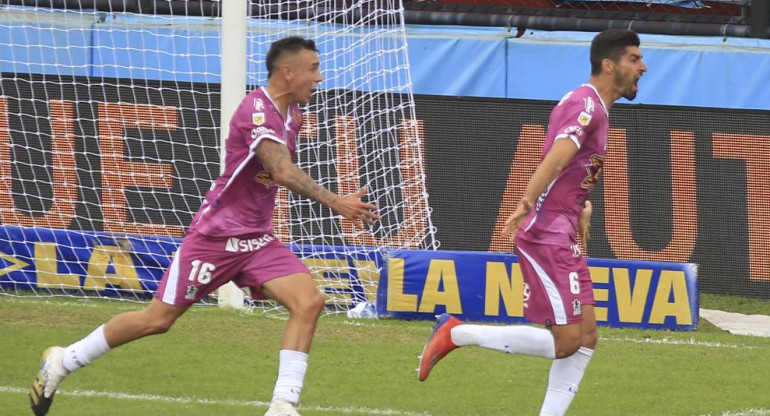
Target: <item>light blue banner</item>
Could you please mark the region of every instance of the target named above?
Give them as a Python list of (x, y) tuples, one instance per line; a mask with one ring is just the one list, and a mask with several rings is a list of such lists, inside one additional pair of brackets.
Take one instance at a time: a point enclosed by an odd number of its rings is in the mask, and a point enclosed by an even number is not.
[[(393, 34), (371, 38), (365, 29), (345, 29), (330, 24), (312, 28), (320, 49), (325, 80), (320, 89), (361, 89), (372, 91), (398, 86), (396, 92), (408, 92), (410, 87), (417, 94), (555, 100), (588, 80), (590, 69), (588, 50), (595, 33), (527, 31), (517, 39), (515, 29), (469, 27), (408, 25), (406, 36), (408, 51), (403, 51), (403, 39), (397, 27), (388, 28)], [(220, 41), (218, 20), (198, 17), (154, 17), (116, 14), (83, 14), (9, 6), (0, 11), (0, 57), (0, 72), (105, 77), (183, 82), (189, 81), (218, 84), (220, 80)], [(640, 91), (634, 103), (661, 105), (770, 110), (770, 39), (641, 35), (642, 48), (649, 71), (640, 82)], [(309, 29), (294, 22), (252, 20), (249, 42), (249, 73), (261, 72), (265, 53), (270, 40), (286, 34), (310, 35)], [(265, 79), (249, 78), (249, 84), (263, 84)], [(391, 51), (386, 55), (375, 51)]]
[[(526, 322), (523, 317), (523, 280), (517, 257), (511, 254), (468, 252), (397, 250), (387, 254), (385, 267), (381, 274), (376, 307), (381, 317), (434, 320), (437, 314), (449, 313), (463, 320), (514, 323)], [(595, 311), (599, 324), (608, 326), (679, 330), (696, 330), (698, 325), (699, 296), (696, 265), (688, 264), (596, 259), (589, 258), (588, 262), (594, 286), (594, 295), (597, 301)]]

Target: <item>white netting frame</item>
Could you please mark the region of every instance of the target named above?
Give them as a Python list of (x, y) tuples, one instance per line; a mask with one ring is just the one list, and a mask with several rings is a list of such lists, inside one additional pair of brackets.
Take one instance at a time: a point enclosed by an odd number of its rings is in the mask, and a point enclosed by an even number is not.
[[(280, 6), (272, 8), (282, 14), (283, 20), (267, 19), (273, 15), (252, 18), (249, 31), (249, 45), (260, 45), (260, 36), (264, 37), (263, 48), (278, 35), (302, 35), (316, 39), (321, 53), (323, 70), (327, 79), (324, 85), (333, 84), (334, 90), (320, 90), (310, 106), (298, 152), (300, 166), (307, 170), (323, 184), (341, 193), (352, 192), (361, 184), (370, 184), (370, 195), (383, 209), (383, 223), (370, 232), (354, 231), (348, 222), (337, 223), (327, 210), (282, 192), (279, 204), (276, 233), (283, 241), (295, 243), (303, 248), (301, 255), (315, 273), (321, 286), (328, 285), (329, 303), (345, 310), (355, 299), (334, 288), (343, 272), (336, 256), (325, 255), (326, 247), (315, 253), (312, 245), (339, 247), (340, 255), (351, 254), (364, 258), (387, 247), (399, 247), (433, 249), (437, 247), (430, 219), (421, 156), (421, 126), (416, 120), (408, 69), (405, 32), (400, 1), (357, 2), (346, 8), (336, 8), (339, 4), (323, 2), (292, 2), (293, 7), (305, 3), (309, 8), (296, 14), (308, 20), (291, 19)], [(140, 133), (151, 127), (154, 133), (167, 128), (182, 129), (185, 117), (178, 116), (169, 118), (169, 113), (156, 110), (165, 106), (155, 104), (152, 108), (133, 105), (136, 97), (121, 101), (121, 88), (132, 90), (134, 85), (125, 85), (126, 74), (138, 69), (143, 73), (160, 78), (173, 73), (173, 82), (161, 82), (155, 85), (161, 104), (175, 91), (180, 95), (188, 94), (196, 104), (202, 95), (216, 95), (210, 91), (200, 91), (200, 84), (191, 84), (218, 72), (215, 65), (199, 66), (189, 62), (186, 68), (173, 67), (186, 61), (176, 58), (171, 60), (175, 65), (170, 68), (159, 62), (147, 62), (147, 57), (167, 55), (169, 44), (176, 50), (179, 43), (190, 62), (208, 62), (205, 57), (213, 53), (219, 39), (218, 18), (185, 18), (128, 14), (120, 15), (89, 11), (63, 11), (25, 7), (6, 9), (17, 15), (7, 20), (29, 24), (50, 25), (50, 31), (66, 31), (66, 47), (54, 44), (51, 48), (73, 48), (69, 40), (78, 33), (71, 28), (81, 26), (81, 32), (94, 36), (94, 31), (108, 30), (113, 39), (111, 47), (93, 42), (90, 59), (101, 60), (100, 84), (117, 90), (118, 102), (106, 103), (97, 116), (100, 128), (126, 129), (125, 120), (133, 118)], [(146, 292), (141, 296), (131, 295), (131, 291), (122, 290), (128, 284), (122, 275), (126, 270), (120, 263), (131, 260), (143, 243), (135, 240), (135, 234), (146, 234), (147, 227), (131, 227), (119, 221), (110, 228), (104, 220), (102, 228), (111, 232), (97, 237), (102, 253), (92, 254), (86, 269), (101, 265), (106, 276), (91, 280), (89, 284), (109, 288), (113, 284), (124, 300), (146, 300)], [(13, 295), (31, 291), (40, 296), (100, 296), (104, 293), (92, 293), (82, 275), (78, 285), (71, 284), (73, 275), (61, 270), (71, 271), (69, 266), (62, 267), (63, 247), (39, 242), (26, 257), (13, 253), (5, 253), (6, 268), (1, 272), (5, 275), (24, 268), (21, 263), (36, 262), (37, 278), (41, 278), (41, 258), (55, 256), (43, 277), (54, 283), (43, 289), (35, 285), (4, 286), (2, 293)], [(77, 109), (68, 109), (66, 97), (50, 97), (48, 114), (33, 115), (41, 120), (50, 117), (50, 143), (44, 160), (51, 161), (74, 148), (74, 154), (90, 163), (89, 157), (77, 154), (90, 152), (87, 145), (68, 143), (53, 131), (67, 132), (66, 125), (82, 115)], [(168, 180), (169, 172), (162, 170), (164, 158), (154, 158), (141, 149), (133, 156), (131, 144), (113, 144), (114, 162), (120, 164), (122, 157), (139, 161), (129, 171), (135, 175), (145, 176), (134, 185), (157, 185), (153, 180)], [(169, 212), (168, 200), (155, 189), (131, 191), (127, 187), (108, 200), (113, 202), (122, 197), (155, 198), (156, 212), (144, 206), (140, 213), (145, 221), (156, 215), (155, 222), (166, 223)], [(41, 81), (30, 78), (29, 82), (71, 84), (77, 86), (83, 82), (78, 73), (77, 56), (59, 61)], [(183, 215), (177, 215), (176, 228), (152, 229), (159, 237), (142, 237), (154, 244), (173, 246), (163, 234), (177, 237), (197, 208), (201, 193), (190, 202), (189, 194), (184, 200)], [(360, 270), (357, 274), (369, 297), (374, 293), (377, 269), (369, 262), (354, 263)], [(46, 227), (38, 218), (61, 196), (50, 190), (55, 196), (48, 201), (37, 201), (44, 207), (38, 212), (25, 212), (39, 216), (30, 222), (15, 220), (24, 233)], [(264, 84), (264, 77), (259, 80), (264, 57), (259, 47), (250, 49), (250, 85)], [(102, 197), (95, 201), (82, 200), (83, 189), (78, 189), (79, 211), (109, 208)], [(48, 181), (82, 188), (83, 184), (73, 185), (64, 170), (53, 168), (49, 173)], [(8, 157), (2, 160), (6, 166), (18, 165), (17, 146), (9, 139), (4, 147)], [(206, 189), (209, 178), (205, 178), (203, 187), (200, 178), (187, 178), (175, 170), (172, 181), (193, 181), (186, 188)], [(351, 57), (357, 54), (359, 65), (349, 67), (347, 73), (340, 69), (339, 60), (345, 60), (344, 50), (352, 51)], [(78, 239), (94, 239), (93, 233), (72, 231), (68, 236), (73, 252), (78, 246)], [(129, 33), (143, 33), (141, 44), (121, 45), (121, 37)], [(35, 74), (35, 61), (27, 59), (20, 72), (17, 61), (13, 61), (13, 72)], [(206, 154), (204, 164), (212, 164), (216, 146), (202, 146), (197, 152)], [(322, 212), (324, 220), (307, 220), (296, 215), (304, 212)], [(19, 210), (6, 204), (1, 207), (4, 225), (15, 221), (8, 221), (8, 214)], [(217, 115), (193, 112), (195, 118), (210, 118), (213, 130)], [(136, 54), (136, 47), (150, 49), (150, 45), (156, 49), (156, 54)], [(325, 164), (344, 154), (342, 164), (331, 168)], [(17, 182), (25, 180), (17, 172), (5, 171)], [(193, 38), (174, 34), (187, 32), (199, 34), (198, 42)], [(379, 54), (372, 51), (355, 52), (368, 45), (374, 45)], [(125, 215), (120, 210), (127, 207), (119, 205), (112, 210), (114, 215)], [(121, 59), (108, 55), (116, 50), (127, 55)], [(125, 176), (114, 177), (112, 182), (136, 180)], [(336, 236), (318, 236), (325, 229), (336, 232)], [(371, 152), (371, 156), (355, 157), (360, 149)], [(116, 232), (117, 225), (128, 229), (128, 234)], [(216, 176), (218, 169), (208, 169), (207, 176)], [(147, 146), (146, 140), (139, 136), (139, 147)], [(75, 162), (75, 170), (82, 169), (83, 160)], [(382, 167), (389, 163), (398, 167), (389, 170)], [(153, 137), (154, 146), (162, 146), (157, 137)], [(99, 158), (104, 159), (104, 148), (99, 148)], [(11, 131), (8, 125), (9, 137), (20, 133)], [(41, 143), (39, 151), (45, 153), (45, 144)], [(42, 177), (33, 178), (36, 187)], [(102, 186), (102, 193), (113, 192)], [(371, 71), (371, 68), (387, 68), (391, 69)], [(368, 115), (358, 113), (364, 107)], [(395, 177), (400, 183), (389, 184)], [(382, 143), (387, 143), (389, 148), (383, 149)], [(80, 229), (85, 218), (78, 221)], [(100, 258), (108, 261), (98, 264)], [(92, 73), (88, 83), (95, 78)], [(369, 7), (381, 7), (373, 11)]]
[[(344, 194), (356, 191), (362, 186), (368, 186), (370, 200), (377, 202), (383, 219), (373, 230), (357, 230), (346, 220), (331, 223), (338, 227), (332, 232), (316, 232), (325, 226), (319, 222), (334, 216), (329, 210), (309, 201), (282, 194), (278, 202), (278, 216), (290, 219), (276, 222), (276, 234), (283, 240), (302, 245), (338, 246), (341, 235), (349, 244), (339, 248), (344, 253), (364, 255), (387, 248), (437, 249), (431, 224), (422, 163), (422, 127), (416, 120), (411, 80), (409, 73), (406, 37), (400, 1), (386, 0), (347, 2), (325, 0), (293, 2), (311, 4), (303, 12), (272, 6), (259, 7), (249, 27), (248, 80), (249, 85), (264, 85), (266, 78), (264, 55), (270, 42), (280, 37), (295, 35), (315, 39), (325, 80), (307, 109), (305, 124), (297, 152), (297, 163), (325, 186)], [(336, 266), (325, 261), (323, 254), (303, 253), (306, 262), (323, 288), (325, 279), (332, 286), (340, 274), (334, 271)], [(340, 304), (343, 309), (351, 304), (347, 293), (328, 293), (328, 304)], [(358, 267), (359, 276), (374, 276), (379, 272), (370, 264), (360, 263)], [(290, 19), (280, 21), (258, 19), (266, 13), (281, 13)], [(312, 218), (289, 214), (312, 209), (325, 214)], [(361, 278), (370, 300), (377, 283)], [(314, 23), (291, 17), (312, 14)], [(336, 162), (331, 170), (318, 160)], [(402, 187), (391, 184), (394, 172)], [(378, 150), (366, 152), (367, 147)]]

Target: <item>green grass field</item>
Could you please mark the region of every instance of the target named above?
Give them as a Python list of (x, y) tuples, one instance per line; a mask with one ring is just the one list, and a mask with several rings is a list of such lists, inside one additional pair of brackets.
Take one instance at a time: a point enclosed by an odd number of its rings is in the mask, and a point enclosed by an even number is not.
[[(350, 321), (342, 316), (329, 316), (321, 319), (299, 411), (305, 416), (338, 415), (435, 415), (458, 416), (481, 415), (537, 415), (544, 392), (550, 362), (535, 358), (508, 355), (471, 348), (455, 351), (437, 366), (427, 382), (419, 383), (414, 372), (418, 355), (433, 323), (425, 321), (365, 320)], [(142, 340), (119, 348), (87, 368), (71, 375), (62, 385), (49, 415), (82, 415), (262, 415), (270, 398), (277, 369), (278, 344), (284, 323), (283, 318), (208, 307), (194, 308), (167, 334)], [(645, 415), (649, 416), (770, 415), (770, 339), (730, 335), (703, 321), (698, 332), (669, 332), (600, 328), (601, 340), (569, 415)], [(26, 392), (36, 372), (40, 353), (51, 344), (65, 345), (79, 338), (116, 313), (143, 307), (139, 305), (106, 301), (42, 300), (0, 297), (0, 415), (30, 415)], [(770, 302), (703, 296), (701, 306), (738, 312), (770, 314)]]

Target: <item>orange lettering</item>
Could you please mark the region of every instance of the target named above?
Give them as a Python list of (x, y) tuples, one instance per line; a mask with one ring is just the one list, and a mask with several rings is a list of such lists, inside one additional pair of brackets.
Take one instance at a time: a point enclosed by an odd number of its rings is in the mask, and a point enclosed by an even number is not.
[(528, 182), (540, 163), (545, 135), (545, 127), (538, 125), (523, 125), (508, 178), (506, 188), (504, 192), (489, 249), (491, 251), (504, 251), (509, 252), (513, 250), (513, 246), (507, 237), (503, 236), (502, 232), (505, 222), (514, 211), (519, 201), (523, 195)]
[(695, 180), (695, 167), (694, 134), (690, 132), (671, 131), (671, 180), (673, 211), (673, 228), (670, 242), (664, 249), (654, 251), (642, 249), (634, 240), (631, 228), (628, 181), (628, 170), (626, 146), (626, 132), (622, 129), (609, 129), (608, 153), (604, 171), (605, 181), (604, 193), (605, 205), (605, 223), (608, 240), (613, 251), (619, 258), (679, 262), (688, 262), (694, 249), (697, 232), (697, 210)]
[(7, 103), (4, 98), (0, 98), (0, 221), (6, 224), (33, 227), (57, 228), (61, 229), (68, 228), (74, 216), (75, 204), (77, 200), (77, 182), (75, 157), (73, 107), (72, 103), (59, 100), (52, 100), (49, 105), (52, 136), (52, 180), (53, 198), (51, 206), (43, 216), (31, 216), (16, 209), (13, 198), (12, 189), (11, 149), (8, 118), (7, 113)]
[(749, 235), (750, 279), (755, 280), (770, 280), (770, 215), (770, 182), (767, 177), (766, 169), (770, 161), (770, 136), (754, 136), (714, 133), (713, 138), (713, 152), (715, 157), (745, 161), (746, 170), (748, 223)]
[(160, 224), (147, 224), (128, 221), (126, 209), (125, 188), (140, 187), (171, 188), (173, 180), (171, 163), (125, 162), (124, 129), (175, 130), (178, 125), (178, 113), (176, 108), (141, 104), (126, 104), (100, 103), (98, 111), (99, 117), (99, 140), (102, 168), (102, 207), (104, 219), (104, 230), (108, 232), (180, 237), (184, 234), (181, 226), (168, 226)]
[[(426, 201), (423, 196), (425, 192), (425, 183), (421, 163), (423, 159), (421, 152), (421, 145), (423, 134), (423, 125), (421, 120), (403, 120), (400, 124), (399, 136), (400, 140), (399, 163), (403, 186), (401, 190), (403, 205), (403, 220), (399, 232), (388, 239), (376, 239), (370, 232), (354, 228), (352, 221), (345, 219), (341, 220), (344, 235), (351, 244), (365, 246), (420, 248), (429, 228)], [(335, 119), (336, 126), (338, 193), (343, 195), (353, 193), (360, 188), (359, 160), (355, 129), (357, 124), (352, 117), (340, 116)]]

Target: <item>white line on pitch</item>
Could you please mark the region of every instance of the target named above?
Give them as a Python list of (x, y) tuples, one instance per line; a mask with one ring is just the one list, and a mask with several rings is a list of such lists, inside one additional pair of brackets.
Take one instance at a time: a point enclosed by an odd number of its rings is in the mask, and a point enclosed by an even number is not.
[(710, 413), (698, 415), (699, 416), (765, 416), (770, 415), (770, 409), (745, 409), (747, 410), (729, 411), (721, 413)]
[[(250, 401), (220, 400), (191, 397), (172, 397), (144, 394), (131, 394), (115, 392), (80, 390), (65, 390), (56, 392), (60, 396), (91, 397), (103, 397), (113, 399), (185, 404), (218, 405), (245, 407), (268, 407), (269, 402), (261, 401)], [(429, 413), (406, 411), (391, 409), (376, 409), (352, 406), (346, 407), (335, 407), (304, 405), (300, 405), (298, 410), (307, 410), (340, 414), (358, 414), (400, 416), (433, 416)], [(0, 393), (15, 393), (26, 394), (29, 389), (5, 386), (0, 386)]]
[(695, 340), (694, 338), (686, 339), (664, 338), (658, 339), (647, 338), (643, 339), (628, 337), (619, 338), (617, 337), (600, 337), (600, 341), (625, 342), (647, 344), (683, 345), (731, 349), (752, 350), (757, 348), (746, 345), (724, 344), (719, 342), (699, 341)]

